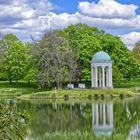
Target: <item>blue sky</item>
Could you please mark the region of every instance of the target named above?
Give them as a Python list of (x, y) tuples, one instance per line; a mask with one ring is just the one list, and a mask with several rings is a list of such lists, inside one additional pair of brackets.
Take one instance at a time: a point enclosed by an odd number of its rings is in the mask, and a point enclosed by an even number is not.
[[(57, 5), (59, 7), (61, 8), (59, 8), (54, 10), (54, 12), (58, 14), (61, 13), (66, 12), (71, 13), (71, 14), (76, 12), (77, 10), (77, 6), (79, 2), (85, 1), (86, 0), (69, 0), (70, 1), (64, 0), (51, 0), (52, 2), (53, 3)], [(131, 4), (140, 5), (140, 1), (138, 0), (117, 0), (117, 2), (124, 4)], [(97, 3), (100, 1), (98, 0), (87, 0), (86, 1), (90, 2), (94, 2)], [(137, 13), (139, 13), (140, 15), (140, 7), (137, 11)]]
[(99, 28), (99, 29), (103, 29), (107, 32), (119, 36), (129, 49), (133, 49), (135, 42), (140, 41), (140, 0), (68, 0), (70, 1), (62, 0), (0, 0), (0, 10), (1, 8), (0, 17), (0, 33), (5, 34), (9, 33), (13, 33), (17, 35), (23, 42), (30, 41), (32, 36), (37, 40), (43, 35), (45, 31), (52, 29), (62, 29), (72, 24), (83, 23), (87, 24), (91, 26), (95, 26)]

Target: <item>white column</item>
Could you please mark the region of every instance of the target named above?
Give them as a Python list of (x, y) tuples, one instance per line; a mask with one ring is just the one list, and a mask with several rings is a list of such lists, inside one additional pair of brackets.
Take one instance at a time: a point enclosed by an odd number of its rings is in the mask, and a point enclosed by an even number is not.
[(102, 69), (100, 67), (99, 72), (99, 87), (102, 87)]
[(97, 65), (95, 68), (95, 79), (94, 77), (95, 81), (95, 87), (98, 87), (98, 76)]
[(106, 67), (106, 87), (109, 87), (109, 69), (110, 68)]
[(104, 68), (106, 67), (102, 66), (102, 86), (104, 89), (105, 85), (105, 73), (104, 75), (105, 71)]
[(109, 87), (112, 87), (112, 67), (109, 67)]
[(106, 112), (105, 107), (105, 103), (103, 103), (103, 124), (105, 127), (106, 123)]
[(91, 67), (91, 86), (93, 89), (94, 85), (94, 69), (95, 68)]
[(96, 105), (96, 123), (97, 127), (99, 122), (98, 121), (99, 118), (98, 113), (98, 102)]
[(93, 128), (96, 123), (96, 105), (94, 104), (92, 104), (92, 126)]
[(110, 124), (110, 103), (111, 102), (107, 103), (107, 120), (109, 126)]
[(98, 104), (100, 105), (99, 112), (99, 114), (100, 122), (98, 123), (102, 124), (103, 122), (103, 112), (102, 114), (103, 110), (103, 104), (102, 103)]
[(114, 126), (113, 125), (113, 103), (111, 101), (110, 106), (110, 125)]

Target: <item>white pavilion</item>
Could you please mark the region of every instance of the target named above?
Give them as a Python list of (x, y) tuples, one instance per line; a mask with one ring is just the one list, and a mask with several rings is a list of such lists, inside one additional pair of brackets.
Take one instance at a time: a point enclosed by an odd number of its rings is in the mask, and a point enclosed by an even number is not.
[(108, 54), (109, 53), (107, 53), (103, 51), (100, 51), (96, 53), (93, 57), (91, 63), (91, 87), (94, 88), (113, 88), (112, 79), (112, 62), (113, 62)]

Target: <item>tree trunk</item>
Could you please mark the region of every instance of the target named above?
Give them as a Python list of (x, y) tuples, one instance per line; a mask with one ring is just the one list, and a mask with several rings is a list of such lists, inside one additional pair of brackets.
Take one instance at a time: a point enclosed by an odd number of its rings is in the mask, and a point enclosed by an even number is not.
[(58, 67), (58, 63), (55, 61), (54, 60), (55, 64), (56, 76), (56, 82), (57, 86), (56, 84), (57, 88), (59, 88), (59, 74)]
[(71, 77), (71, 71), (70, 69), (69, 78), (69, 83), (71, 84), (72, 79), (71, 81), (72, 78)]
[(31, 86), (30, 85), (30, 80), (28, 80), (27, 87)]
[(12, 84), (12, 79), (10, 75), (9, 79), (9, 83)]
[(56, 77), (57, 81), (56, 79), (57, 83), (57, 87), (58, 89), (60, 85), (59, 81), (59, 78), (58, 71), (56, 73)]
[(63, 75), (62, 70), (62, 66), (60, 62), (60, 88), (62, 88)]
[(18, 85), (18, 78), (16, 78), (16, 88)]

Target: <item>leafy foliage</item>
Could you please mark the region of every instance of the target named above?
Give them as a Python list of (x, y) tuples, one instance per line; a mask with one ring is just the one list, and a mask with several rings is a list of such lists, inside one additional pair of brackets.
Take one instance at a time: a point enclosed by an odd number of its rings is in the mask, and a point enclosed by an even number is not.
[(38, 71), (37, 76), (37, 80), (41, 89), (42, 88), (46, 85), (45, 84), (46, 80), (49, 86), (54, 82), (54, 83), (56, 82), (57, 83), (56, 87), (61, 88), (64, 81), (68, 80), (68, 78), (67, 78), (68, 76), (70, 81), (72, 79), (72, 75), (74, 75), (75, 66), (74, 57), (71, 49), (66, 39), (60, 36), (57, 32), (53, 31), (54, 32), (48, 32), (36, 46), (36, 47), (33, 48), (33, 57), (35, 61), (36, 68)]
[(0, 104), (0, 139), (3, 140), (11, 140), (13, 138), (18, 137), (18, 139), (23, 139), (23, 134), (21, 132), (22, 127), (27, 121), (27, 119), (24, 114), (21, 113), (17, 111), (16, 106), (15, 107), (11, 101), (11, 104), (9, 105)]
[(128, 80), (138, 78), (139, 76), (140, 70), (139, 43), (137, 43), (135, 49), (134, 47), (133, 53), (127, 49), (127, 48), (120, 39), (119, 37), (111, 35), (106, 33), (102, 30), (99, 30), (95, 27), (91, 27), (87, 25), (83, 24), (79, 24), (75, 25), (72, 25), (62, 30), (57, 30), (48, 32), (42, 37), (40, 41), (36, 42), (33, 44), (29, 43), (23, 44), (16, 36), (12, 34), (8, 34), (2, 37), (0, 41), (0, 80), (6, 80), (8, 79), (11, 84), (14, 79), (18, 85), (18, 80), (26, 80), (29, 86), (31, 81), (37, 81), (40, 88), (44, 88), (46, 85), (50, 87), (55, 86), (59, 88), (63, 88), (63, 83), (68, 83), (84, 80), (87, 82), (90, 80), (91, 74), (91, 70), (90, 63), (94, 54), (99, 51), (104, 51), (108, 53), (113, 61), (113, 79), (115, 83), (120, 83), (121, 80), (126, 79)]
[(134, 56), (138, 61), (140, 64), (140, 41), (136, 43), (134, 49), (133, 50), (133, 54)]
[[(70, 44), (70, 47), (74, 48), (77, 53), (77, 57), (79, 64), (82, 68), (81, 73), (82, 71), (82, 76), (79, 78), (86, 79), (90, 79), (90, 62), (92, 58), (92, 57), (97, 51), (101, 51), (102, 50), (108, 53), (111, 57), (113, 61), (113, 69), (117, 70), (118, 72), (117, 74), (116, 72), (113, 73), (117, 75), (114, 75), (115, 81), (121, 80), (123, 78), (131, 79), (137, 77), (137, 75), (140, 70), (139, 64), (136, 62), (131, 53), (126, 47), (120, 39), (119, 37), (108, 34), (101, 30), (101, 31), (94, 27), (90, 27), (86, 25), (82, 24), (78, 24), (76, 25), (72, 25), (61, 31), (63, 36), (65, 36), (68, 40)], [(119, 75), (118, 77), (118, 73), (119, 73)]]

